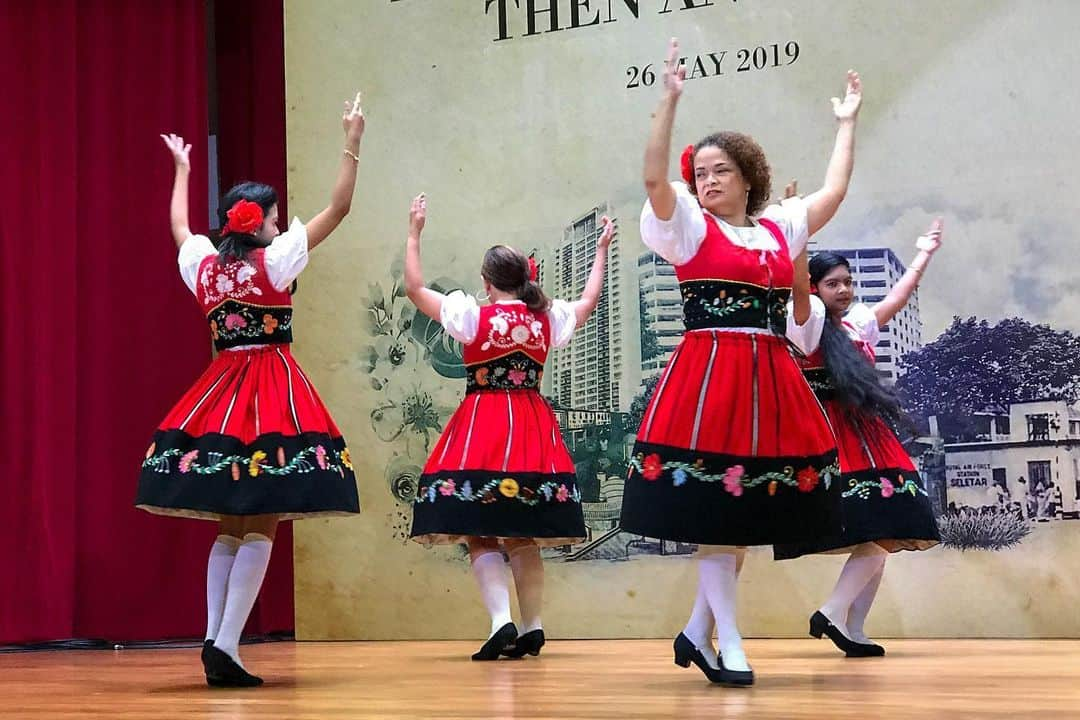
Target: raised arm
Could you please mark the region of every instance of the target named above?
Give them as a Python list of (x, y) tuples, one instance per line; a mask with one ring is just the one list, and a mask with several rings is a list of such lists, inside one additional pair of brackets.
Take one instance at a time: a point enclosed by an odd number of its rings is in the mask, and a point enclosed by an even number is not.
[(441, 320), (441, 312), (444, 295), (425, 286), (422, 274), (420, 252), (420, 237), (426, 221), (426, 196), (422, 194), (412, 200), (410, 212), (410, 227), (407, 242), (404, 275), (406, 293), (411, 302), (423, 313), (437, 322)]
[(808, 321), (811, 312), (810, 299), (810, 280), (808, 266), (808, 254), (806, 248), (793, 260), (794, 270), (794, 276), (792, 292), (793, 318), (798, 326), (802, 326)]
[(358, 151), (365, 126), (365, 122), (360, 103), (362, 93), (358, 93), (351, 103), (346, 101), (342, 121), (345, 137), (345, 143), (335, 182), (331, 193), (330, 204), (307, 223), (306, 228), (309, 249), (316, 247), (336, 228), (350, 211), (352, 198), (354, 192), (359, 161)]
[[(811, 314), (810, 289), (810, 282), (808, 266), (808, 251), (804, 248), (802, 252), (793, 260), (794, 272), (792, 294), (792, 317), (797, 325), (801, 327), (806, 324)], [(783, 195), (784, 200), (798, 196), (798, 190), (797, 179), (792, 179), (785, 187)]]
[(608, 250), (615, 231), (614, 224), (607, 216), (603, 216), (602, 221), (604, 228), (597, 242), (596, 254), (591, 271), (580, 299), (571, 303), (575, 313), (576, 327), (583, 326), (595, 309), (603, 290), (606, 262)]
[(659, 106), (654, 114), (645, 154), (643, 178), (646, 190), (655, 215), (661, 220), (669, 220), (673, 215), (676, 204), (676, 196), (668, 178), (668, 167), (671, 148), (671, 137), (677, 103), (682, 91), (687, 68), (679, 63), (679, 48), (677, 39), (672, 38), (663, 74), (664, 93)]
[(825, 180), (821, 189), (807, 196), (808, 233), (812, 235), (822, 228), (835, 214), (846, 194), (853, 168), (856, 122), (862, 99), (860, 77), (855, 71), (849, 70), (847, 78), (847, 87), (844, 99), (832, 98), (834, 114), (839, 123), (833, 152), (826, 171)]
[(919, 252), (905, 273), (884, 299), (875, 305), (872, 309), (879, 326), (883, 328), (905, 306), (916, 289), (933, 255), (941, 247), (943, 222), (941, 218), (936, 218), (925, 235), (919, 237), (916, 243)]
[(160, 135), (173, 156), (175, 165), (175, 173), (170, 205), (170, 223), (172, 235), (177, 247), (181, 246), (190, 235), (189, 218), (188, 194), (190, 170), (190, 156), (191, 144), (185, 144), (184, 138), (174, 134)]

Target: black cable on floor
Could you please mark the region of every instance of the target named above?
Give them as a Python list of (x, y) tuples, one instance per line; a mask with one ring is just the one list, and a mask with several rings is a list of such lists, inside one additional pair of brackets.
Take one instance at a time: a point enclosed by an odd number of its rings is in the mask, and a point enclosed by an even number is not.
[[(203, 640), (199, 638), (141, 641), (115, 641), (97, 638), (82, 638), (0, 646), (0, 654), (27, 652), (80, 650), (128, 650), (151, 649), (184, 649), (201, 647)], [(244, 637), (241, 641), (243, 645), (273, 642), (286, 642), (295, 640), (295, 634), (291, 632), (276, 632), (272, 633)]]

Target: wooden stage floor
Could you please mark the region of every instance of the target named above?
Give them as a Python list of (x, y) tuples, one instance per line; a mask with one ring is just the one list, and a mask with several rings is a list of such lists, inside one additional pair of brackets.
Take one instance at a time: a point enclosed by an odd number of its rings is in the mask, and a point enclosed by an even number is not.
[(643, 641), (550, 641), (541, 658), (480, 664), (468, 660), (475, 643), (448, 642), (368, 643), (273, 643), (243, 647), (245, 664), (268, 681), (266, 687), (250, 690), (213, 690), (203, 684), (197, 649), (39, 652), (0, 655), (0, 718), (195, 718), (268, 720), (308, 718), (468, 718), (616, 718), (639, 719), (688, 718), (822, 719), (945, 718), (1080, 718), (1080, 641), (890, 641), (886, 659), (846, 660), (824, 640), (759, 640), (746, 643), (759, 682), (750, 690), (711, 686), (697, 670), (674, 667), (669, 641)]

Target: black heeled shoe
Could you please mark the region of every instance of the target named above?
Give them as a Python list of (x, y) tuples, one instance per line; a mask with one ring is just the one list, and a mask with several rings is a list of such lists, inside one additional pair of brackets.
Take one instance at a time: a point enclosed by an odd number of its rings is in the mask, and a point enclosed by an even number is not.
[(723, 685), (748, 686), (754, 683), (753, 671), (743, 671), (729, 670), (724, 666), (722, 657), (718, 655), (719, 668), (710, 667), (702, 652), (681, 632), (676, 638), (673, 644), (675, 664), (686, 669), (692, 662), (700, 669), (710, 682)]
[(882, 646), (871, 643), (859, 643), (847, 637), (821, 612), (817, 611), (810, 617), (810, 636), (820, 639), (824, 635), (828, 636), (835, 646), (843, 652), (848, 658), (871, 657), (884, 657), (885, 651)]
[(518, 637), (514, 643), (509, 647), (503, 650), (502, 654), (512, 658), (521, 658), (527, 655), (538, 656), (542, 647), (544, 646), (546, 642), (544, 633), (542, 629), (537, 629), (526, 633)]
[(512, 623), (508, 623), (503, 626), (484, 643), (480, 650), (471, 656), (472, 661), (492, 661), (497, 660), (518, 637), (516, 626)]
[(746, 671), (732, 670), (725, 667), (722, 655), (718, 654), (718, 661), (720, 668), (720, 677), (723, 684), (731, 686), (752, 686), (755, 680), (753, 670)]
[(207, 641), (210, 645), (204, 644), (204, 663), (207, 684), (213, 687), (256, 687), (263, 684), (262, 678), (249, 673), (232, 659), (228, 654)]
[(883, 657), (886, 653), (884, 647), (875, 643), (863, 643), (855, 641), (857, 651), (846, 654), (849, 657), (855, 658), (864, 657)]

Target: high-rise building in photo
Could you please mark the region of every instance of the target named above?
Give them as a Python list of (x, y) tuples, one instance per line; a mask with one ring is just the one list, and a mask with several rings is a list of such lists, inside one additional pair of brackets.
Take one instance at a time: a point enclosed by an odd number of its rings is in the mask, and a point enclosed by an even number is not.
[[(621, 269), (617, 230), (608, 252), (603, 291), (596, 310), (583, 327), (578, 328), (569, 346), (552, 351), (550, 373), (552, 398), (559, 406), (576, 410), (592, 410), (619, 411), (628, 401), (621, 389), (625, 348), (619, 277)], [(548, 261), (542, 264), (542, 282), (553, 296), (570, 300), (580, 297), (596, 256), (597, 241), (602, 231), (601, 216), (611, 216), (610, 206), (605, 203), (590, 210), (574, 220), (564, 229), (563, 238)]]

